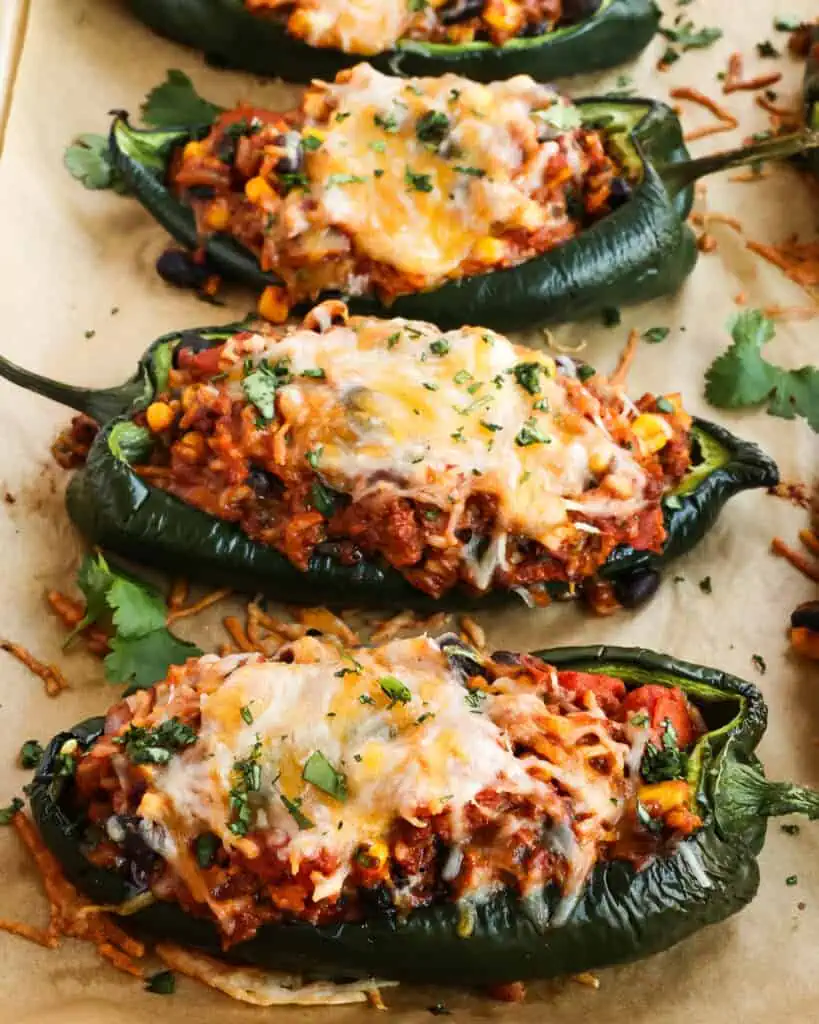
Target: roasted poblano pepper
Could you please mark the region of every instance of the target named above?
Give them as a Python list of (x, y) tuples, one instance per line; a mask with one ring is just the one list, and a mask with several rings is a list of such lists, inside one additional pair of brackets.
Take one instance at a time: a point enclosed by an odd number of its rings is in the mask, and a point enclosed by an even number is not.
[[(691, 208), (694, 181), (707, 174), (753, 161), (788, 156), (818, 142), (809, 135), (777, 138), (727, 153), (689, 160), (678, 119), (667, 105), (643, 99), (590, 98), (576, 102), (584, 123), (604, 130), (635, 185), (628, 201), (568, 242), (514, 267), (458, 279), (427, 291), (400, 296), (389, 307), (389, 315), (431, 321), (446, 329), (469, 321), (509, 332), (539, 324), (576, 320), (609, 309), (644, 301), (676, 291), (695, 266), (697, 251), (694, 235), (684, 222)], [(225, 276), (261, 289), (278, 281), (273, 274), (262, 270), (254, 254), (223, 232), (199, 238), (192, 210), (169, 189), (167, 179), (172, 156), (181, 145), (207, 134), (209, 124), (199, 124), (170, 129), (134, 129), (123, 114), (115, 117), (110, 134), (110, 159), (134, 196), (175, 239), (190, 250), (203, 246), (213, 267)], [(384, 314), (385, 307), (372, 297), (348, 299), (354, 313)]]
[(243, 0), (128, 0), (133, 13), (158, 33), (202, 51), (212, 63), (296, 82), (308, 82), (314, 78), (332, 77), (340, 70), (368, 58), (379, 70), (406, 75), (438, 75), (453, 71), (480, 81), (498, 80), (525, 73), (541, 81), (614, 66), (635, 57), (650, 41), (658, 26), (659, 12), (652, 0), (606, 0), (565, 5), (570, 12), (578, 8), (578, 20), (540, 36), (514, 39), (500, 47), (484, 41), (457, 45), (401, 40), (395, 49), (369, 58), (333, 49), (313, 47), (287, 33), (283, 20), (267, 14), (250, 12)]
[[(428, 982), (479, 985), (548, 977), (637, 960), (671, 946), (700, 929), (736, 913), (754, 897), (760, 880), (756, 858), (764, 843), (767, 817), (795, 813), (819, 817), (819, 793), (796, 785), (768, 781), (754, 752), (766, 728), (767, 708), (759, 691), (751, 684), (725, 673), (642, 649), (592, 646), (539, 651), (538, 656), (562, 670), (602, 673), (624, 679), (629, 689), (648, 683), (679, 687), (701, 712), (708, 730), (689, 756), (687, 776), (703, 826), (666, 855), (656, 857), (638, 871), (628, 861), (609, 861), (595, 866), (565, 924), (549, 922), (561, 895), (552, 885), (535, 901), (525, 902), (508, 892), (494, 892), (483, 901), (471, 901), (467, 917), (458, 903), (439, 903), (411, 912), (405, 920), (378, 910), (364, 922), (315, 927), (305, 923), (266, 924), (253, 939), (231, 948), (231, 957), (246, 962), (331, 976), (372, 975)], [(67, 740), (89, 745), (101, 732), (105, 721), (100, 716), (53, 738), (29, 791), (34, 817), (46, 843), (59, 859), (67, 876), (97, 904), (114, 905), (133, 899), (140, 891), (120, 874), (95, 867), (85, 856), (85, 822), (72, 811), (72, 783), (62, 764), (61, 753)], [(188, 916), (175, 903), (157, 902), (121, 920), (142, 933), (219, 953), (219, 936), (212, 922)], [(459, 646), (447, 649), (450, 659), (478, 657)]]
[[(0, 376), (86, 414), (102, 424), (84, 467), (75, 474), (67, 491), (67, 507), (72, 520), (90, 542), (128, 558), (172, 572), (253, 593), (260, 591), (295, 602), (420, 609), (484, 603), (501, 592), (478, 598), (457, 588), (438, 601), (424, 594), (386, 563), (367, 560), (344, 566), (330, 550), (313, 556), (305, 573), (275, 549), (251, 539), (237, 525), (217, 519), (140, 479), (130, 465), (147, 457), (152, 441), (149, 432), (130, 421), (135, 411), (145, 408), (165, 388), (175, 349), (181, 346), (200, 349), (224, 343), (241, 325), (169, 333), (150, 345), (134, 376), (122, 386), (104, 390), (78, 388), (35, 375), (0, 357)], [(663, 499), (667, 539), (662, 554), (617, 547), (601, 570), (624, 605), (638, 604), (631, 591), (647, 594), (643, 585), (670, 559), (687, 552), (701, 540), (731, 496), (746, 489), (774, 486), (779, 478), (776, 466), (756, 445), (737, 438), (721, 426), (695, 418), (693, 425), (693, 462), (677, 489)], [(564, 583), (550, 588), (557, 597), (567, 593)]]

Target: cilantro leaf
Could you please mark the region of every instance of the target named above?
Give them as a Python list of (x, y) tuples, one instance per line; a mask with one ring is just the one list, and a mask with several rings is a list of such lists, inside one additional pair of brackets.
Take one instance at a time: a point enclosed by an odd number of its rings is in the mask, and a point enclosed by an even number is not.
[(64, 152), (63, 163), (69, 173), (85, 187), (92, 190), (112, 189), (121, 193), (127, 193), (127, 187), (110, 159), (108, 141), (106, 136), (94, 133), (82, 133), (76, 137)]
[(796, 370), (787, 370), (766, 361), (762, 355), (761, 348), (775, 336), (774, 323), (759, 310), (745, 310), (728, 322), (734, 343), (710, 365), (706, 373), (705, 397), (713, 405), (720, 408), (743, 408), (767, 403), (767, 413), (786, 419), (793, 419), (797, 416), (804, 417), (813, 430), (819, 432), (819, 369), (808, 365)]
[(149, 687), (165, 677), (170, 665), (184, 663), (188, 658), (201, 656), (203, 652), (195, 645), (174, 636), (165, 627), (140, 636), (130, 638), (115, 636), (110, 643), (111, 650), (104, 662), (106, 678), (112, 682), (128, 684), (129, 691)]
[(210, 126), (223, 109), (199, 96), (188, 76), (178, 69), (170, 69), (164, 82), (149, 92), (141, 108), (142, 117), (146, 124), (156, 127), (180, 127), (190, 125)]
[(180, 664), (189, 658), (201, 655), (202, 651), (196, 646), (173, 636), (166, 627), (167, 608), (161, 594), (152, 586), (111, 568), (102, 554), (85, 557), (78, 573), (78, 585), (86, 598), (86, 613), (71, 635), (96, 622), (110, 620), (115, 632), (110, 642), (110, 652), (104, 661), (106, 678), (110, 681), (126, 683), (134, 689), (149, 686), (163, 678), (171, 664)]
[(116, 576), (107, 591), (106, 600), (113, 613), (113, 622), (120, 637), (130, 639), (165, 627), (167, 611), (163, 598), (157, 591), (145, 584), (135, 582), (123, 576)]

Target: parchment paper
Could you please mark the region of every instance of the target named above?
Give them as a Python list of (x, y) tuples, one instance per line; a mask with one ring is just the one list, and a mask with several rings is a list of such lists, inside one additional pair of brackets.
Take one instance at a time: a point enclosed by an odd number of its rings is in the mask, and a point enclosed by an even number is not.
[[(0, 168), (0, 316), (3, 352), (34, 369), (92, 386), (119, 383), (150, 340), (171, 328), (226, 321), (250, 307), (250, 295), (238, 290), (217, 310), (162, 285), (152, 269), (165, 237), (135, 203), (106, 193), (87, 193), (68, 177), (61, 164), (64, 146), (76, 132), (106, 129), (106, 110), (122, 106), (135, 112), (142, 97), (173, 66), (188, 71), (204, 94), (227, 103), (242, 96), (285, 105), (298, 91), (204, 68), (198, 57), (151, 36), (112, 0), (33, 0)], [(770, 774), (819, 786), (819, 671), (787, 653), (786, 620), (796, 603), (814, 595), (810, 584), (767, 550), (774, 533), (793, 540), (807, 514), (778, 499), (754, 492), (731, 502), (718, 526), (696, 552), (677, 564), (654, 603), (636, 613), (598, 620), (576, 606), (532, 612), (520, 607), (482, 618), (491, 642), (510, 649), (598, 641), (650, 646), (753, 678), (770, 702), (771, 723), (761, 751)], [(387, 993), (392, 1021), (428, 1021), (427, 1007), (442, 998), (460, 1021), (493, 1020), (573, 1024), (596, 1014), (611, 1022), (803, 1021), (817, 1020), (819, 916), (819, 825), (803, 824), (799, 837), (784, 835), (774, 823), (762, 861), (763, 881), (758, 899), (744, 913), (647, 962), (602, 972), (599, 992), (569, 981), (531, 987), (527, 1003), (512, 1007), (462, 993), (404, 987)], [(26, 777), (13, 764), (22, 739), (46, 739), (59, 728), (107, 706), (118, 692), (103, 682), (100, 663), (81, 651), (61, 654), (62, 633), (42, 597), (47, 587), (70, 588), (82, 549), (61, 506), (65, 475), (49, 464), (48, 447), (66, 412), (2, 383), (0, 392), (0, 524), (2, 633), (46, 660), (60, 660), (73, 688), (55, 701), (46, 698), (38, 680), (4, 654), (0, 658), (0, 803), (20, 791)], [(630, 327), (672, 326), (667, 342), (641, 346), (630, 389), (681, 389), (692, 412), (713, 416), (764, 445), (779, 461), (784, 478), (808, 480), (816, 473), (817, 439), (802, 422), (787, 422), (758, 412), (730, 415), (709, 409), (702, 398), (703, 371), (729, 341), (723, 325), (741, 291), (752, 305), (806, 305), (806, 294), (750, 252), (731, 227), (713, 226), (719, 250), (705, 256), (678, 298), (623, 312), (623, 323), (613, 330), (590, 324), (557, 332), (564, 343), (588, 338), (587, 357), (600, 368), (611, 368)], [(7, 1022), (58, 1020), (64, 1024), (147, 1024), (159, 1014), (181, 1021), (252, 1021), (263, 1014), (181, 978), (174, 998), (162, 1000), (100, 962), (90, 947), (70, 940), (53, 953), (0, 933), (0, 1018)], [(774, 14), (815, 15), (815, 0), (670, 3), (668, 21), (681, 12), (698, 26), (720, 24), (726, 37), (707, 50), (689, 52), (665, 75), (654, 70), (665, 43), (659, 37), (632, 72), (641, 89), (665, 98), (673, 85), (695, 85), (719, 97), (717, 75), (734, 49), (744, 53), (748, 71), (784, 70), (779, 102), (795, 99), (799, 67), (794, 61), (759, 61), (754, 44), (769, 37), (783, 48), (787, 37), (773, 32)], [(806, 183), (786, 167), (751, 185), (712, 179), (700, 209), (738, 215), (751, 238), (775, 243), (793, 232), (816, 235), (819, 208)], [(46, 910), (33, 873), (10, 830), (0, 835), (0, 915), (42, 921)], [(815, 322), (782, 324), (770, 356), (793, 367), (818, 359)], [(749, 94), (735, 94), (728, 103), (741, 119), (741, 130), (697, 142), (697, 154), (721, 148), (768, 124)], [(360, 1008), (279, 1012), (280, 1017), (341, 1024), (373, 1011)], [(183, 630), (206, 647), (223, 639), (216, 614)], [(572, 84), (577, 95), (614, 85), (618, 71), (601, 80)], [(706, 122), (704, 113), (685, 107), (687, 128)], [(750, 662), (754, 652), (765, 658), (768, 673), (761, 677)], [(708, 574), (713, 582), (710, 596), (697, 585)]]

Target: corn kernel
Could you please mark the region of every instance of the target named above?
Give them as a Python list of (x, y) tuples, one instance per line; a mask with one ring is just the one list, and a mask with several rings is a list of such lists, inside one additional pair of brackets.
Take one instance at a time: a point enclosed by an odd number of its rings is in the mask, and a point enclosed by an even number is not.
[(185, 146), (183, 152), (183, 159), (186, 161), (205, 157), (208, 151), (206, 146), (203, 142), (195, 141), (190, 141)]
[(638, 798), (641, 804), (656, 808), (663, 814), (675, 808), (686, 805), (690, 799), (690, 788), (687, 782), (683, 780), (674, 780), (640, 786), (638, 793)]
[(226, 199), (222, 198), (212, 201), (208, 206), (205, 218), (205, 223), (208, 228), (215, 231), (223, 231), (228, 227), (230, 219), (229, 207)]
[(548, 215), (547, 211), (547, 207), (535, 201), (531, 201), (524, 206), (519, 215), (518, 220), (520, 226), (529, 231), (537, 230), (545, 224)]
[(499, 239), (487, 236), (477, 241), (472, 249), (471, 256), (480, 262), (488, 264), (494, 264), (502, 260), (506, 254), (506, 243)]
[(181, 402), (182, 408), (186, 411), (190, 410), (196, 401), (197, 387), (193, 385), (187, 385), (183, 391), (181, 397)]
[(514, 0), (490, 0), (484, 10), (483, 17), (486, 23), (500, 32), (507, 33), (515, 33), (523, 22), (523, 12), (522, 5)]
[(278, 286), (272, 285), (265, 288), (258, 302), (258, 312), (265, 319), (274, 323), (281, 323), (285, 322), (289, 313), (289, 304), (285, 290)]
[(254, 203), (259, 204), (269, 199), (273, 198), (276, 194), (271, 186), (264, 178), (258, 176), (248, 180), (245, 186), (245, 195)]
[(673, 431), (668, 421), (662, 417), (652, 413), (643, 413), (632, 423), (632, 428), (640, 443), (641, 451), (649, 453), (655, 453), (661, 450), (672, 439)]
[(624, 499), (632, 497), (634, 492), (634, 487), (631, 480), (623, 474), (614, 473), (610, 473), (601, 481), (601, 487), (617, 498)]
[(149, 405), (146, 411), (146, 418), (149, 429), (154, 433), (158, 433), (168, 428), (174, 420), (174, 415), (173, 411), (169, 405), (163, 402), (154, 402)]
[(589, 468), (591, 472), (597, 475), (605, 473), (608, 469), (611, 463), (611, 455), (608, 451), (596, 450), (591, 453), (589, 460)]
[(377, 841), (362, 845), (360, 852), (362, 861), (364, 861), (368, 870), (372, 870), (379, 871), (383, 867), (387, 860), (389, 855), (389, 851), (387, 845), (381, 841)]

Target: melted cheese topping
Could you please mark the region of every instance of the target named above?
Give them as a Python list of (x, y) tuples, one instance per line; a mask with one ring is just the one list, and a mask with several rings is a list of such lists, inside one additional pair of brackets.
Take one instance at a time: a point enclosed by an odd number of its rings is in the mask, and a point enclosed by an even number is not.
[[(312, 91), (324, 94), (332, 109), (328, 120), (306, 121), (320, 126), (324, 142), (306, 158), (312, 197), (318, 204), (313, 220), (340, 229), (352, 237), (358, 252), (408, 275), (419, 275), (418, 287), (453, 276), (467, 258), (483, 259), (487, 238), (496, 240), (490, 263), (502, 262), (504, 245), (496, 237), (514, 229), (530, 232), (546, 225), (558, 229), (568, 223), (568, 215), (559, 205), (552, 209), (532, 196), (542, 186), (550, 161), (564, 154), (574, 179), (582, 181), (583, 165), (580, 150), (571, 132), (541, 143), (544, 125), (536, 113), (564, 103), (553, 89), (524, 76), (484, 85), (453, 75), (409, 80), (385, 76), (368, 65), (359, 65), (330, 85), (315, 83)], [(445, 139), (437, 144), (424, 134), (422, 117), (445, 118)]]
[(293, 35), (302, 38), (312, 46), (336, 48), (348, 53), (371, 55), (391, 49), (404, 33), (412, 18), (408, 0), (315, 0), (301, 1), (290, 16), (288, 28)]
[[(362, 318), (319, 332), (299, 327), (281, 337), (240, 335), (230, 339), (222, 353), (221, 369), (229, 374), (229, 386), (240, 396), (245, 361), (286, 362), (294, 376), (292, 382), (277, 392), (277, 436), (287, 441), (275, 448), (279, 460), (303, 467), (306, 457), (331, 487), (358, 500), (370, 491), (386, 490), (437, 506), (449, 521), (451, 542), (467, 497), (478, 492), (494, 496), (498, 503), (495, 540), (486, 556), (487, 564), (503, 564), (506, 533), (521, 534), (556, 551), (581, 530), (594, 530), (594, 520), (623, 519), (644, 507), (647, 475), (634, 453), (615, 443), (598, 416), (590, 419), (575, 413), (563, 378), (547, 355), (517, 346), (501, 335), (471, 326), (443, 334), (428, 323)], [(534, 395), (518, 382), (515, 367), (528, 366), (538, 389)], [(603, 470), (618, 483), (616, 491), (598, 486)], [(323, 379), (299, 375), (323, 370)], [(478, 586), (487, 572), (476, 567)], [(583, 392), (596, 409), (598, 400)]]
[[(162, 824), (170, 835), (161, 852), (170, 860), (185, 861), (188, 839), (208, 829), (252, 858), (259, 848), (231, 831), (230, 793), (236, 779), (235, 763), (251, 758), (261, 769), (259, 789), (252, 794), (252, 829), (272, 829), (278, 854), (295, 874), (303, 860), (329, 852), (336, 866), (327, 874), (311, 872), (314, 902), (339, 893), (359, 845), (386, 841), (397, 819), (417, 823), (417, 815), (448, 813), (454, 848), (470, 834), (463, 811), (483, 791), (527, 797), (553, 822), (554, 846), (570, 862), (569, 885), (576, 889), (593, 865), (599, 844), (620, 817), (626, 800), (625, 762), (629, 747), (613, 739), (603, 716), (582, 712), (557, 713), (515, 681), (475, 700), (437, 643), (425, 636), (373, 648), (348, 651), (308, 637), (291, 645), (292, 663), (271, 662), (256, 654), (220, 659), (210, 655), (189, 664), (188, 671), (199, 678), (201, 725), (197, 742), (157, 770), (139, 809), (140, 816)], [(304, 779), (305, 765), (316, 752), (345, 777), (346, 797), (343, 801)], [(523, 742), (538, 754), (517, 757), (512, 744)], [(158, 706), (174, 700), (173, 687), (160, 688)], [(601, 773), (591, 762), (603, 758), (610, 769)], [(516, 830), (512, 819), (505, 835)], [(570, 808), (560, 793), (569, 794)]]

